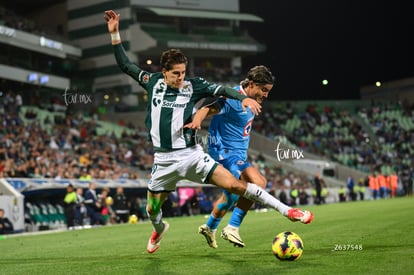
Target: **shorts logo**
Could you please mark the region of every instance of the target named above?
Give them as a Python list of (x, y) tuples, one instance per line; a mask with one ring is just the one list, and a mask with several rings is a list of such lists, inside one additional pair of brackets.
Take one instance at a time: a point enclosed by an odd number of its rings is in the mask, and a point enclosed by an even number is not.
[(237, 162), (237, 166), (238, 164), (239, 166), (244, 164), (245, 162), (241, 160), (238, 160)]

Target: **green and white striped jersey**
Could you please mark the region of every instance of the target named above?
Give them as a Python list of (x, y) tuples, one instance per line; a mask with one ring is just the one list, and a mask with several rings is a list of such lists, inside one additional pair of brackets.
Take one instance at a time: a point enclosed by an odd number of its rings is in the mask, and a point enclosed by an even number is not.
[(215, 84), (211, 84), (201, 78), (186, 79), (183, 87), (178, 90), (167, 86), (161, 73), (150, 74), (143, 71), (140, 74), (138, 81), (147, 91), (149, 100), (148, 105), (148, 112), (146, 120), (146, 125), (150, 131), (151, 139), (155, 148), (168, 149), (180, 149), (195, 145), (195, 131), (192, 129), (184, 129), (183, 125), (191, 122), (194, 108), (196, 102), (203, 98), (214, 96), (220, 86)]
[(161, 72), (154, 73), (150, 73), (141, 69), (135, 64), (131, 63), (128, 59), (121, 44), (114, 46), (116, 60), (121, 69), (135, 79), (148, 93), (148, 103), (147, 110), (146, 125), (150, 133), (150, 137), (156, 151), (166, 151), (190, 147), (196, 144), (195, 130), (191, 129), (183, 129), (184, 125), (191, 122), (193, 113), (196, 111), (196, 103), (205, 98), (209, 98), (219, 96), (225, 96), (241, 100), (246, 97), (237, 93), (234, 89), (211, 83), (200, 77), (186, 78), (183, 86), (179, 90), (167, 86)]

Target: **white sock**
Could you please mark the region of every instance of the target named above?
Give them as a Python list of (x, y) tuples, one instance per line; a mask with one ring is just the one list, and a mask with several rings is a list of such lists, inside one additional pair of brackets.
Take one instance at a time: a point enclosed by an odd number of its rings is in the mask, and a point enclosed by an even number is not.
[(254, 201), (263, 205), (268, 206), (276, 210), (282, 214), (282, 215), (287, 216), (288, 212), (288, 210), (292, 208), (288, 206), (281, 202), (273, 196), (268, 193), (267, 191), (255, 184), (249, 183), (247, 183), (246, 191), (245, 192), (243, 196), (244, 197), (250, 200)]
[(149, 215), (149, 217), (152, 223), (154, 230), (159, 233), (164, 229), (164, 225), (162, 221), (162, 211), (161, 211), (156, 215)]

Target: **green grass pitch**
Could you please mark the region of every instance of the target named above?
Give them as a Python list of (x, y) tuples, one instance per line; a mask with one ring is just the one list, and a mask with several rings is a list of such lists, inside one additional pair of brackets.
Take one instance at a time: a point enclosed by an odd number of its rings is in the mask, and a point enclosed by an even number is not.
[[(147, 241), (152, 228), (149, 222), (101, 227), (89, 229), (31, 235), (9, 236), (0, 241), (0, 274), (152, 274), (317, 274), (414, 274), (414, 198), (398, 198), (375, 201), (353, 202), (306, 207), (314, 213), (314, 222), (306, 225), (289, 221), (274, 210), (266, 212), (250, 212), (246, 217), (240, 231), (246, 246), (245, 248), (236, 248), (219, 237), (219, 232), (227, 223), (229, 215), (224, 218), (218, 230), (218, 250), (208, 247), (203, 237), (197, 233), (198, 226), (206, 221), (205, 215), (164, 219), (172, 225), (166, 234), (158, 251), (151, 255), (146, 252)], [(290, 262), (281, 262), (272, 255), (271, 246), (274, 236), (281, 231), (293, 231), (300, 235), (304, 243), (304, 253), (298, 261)]]

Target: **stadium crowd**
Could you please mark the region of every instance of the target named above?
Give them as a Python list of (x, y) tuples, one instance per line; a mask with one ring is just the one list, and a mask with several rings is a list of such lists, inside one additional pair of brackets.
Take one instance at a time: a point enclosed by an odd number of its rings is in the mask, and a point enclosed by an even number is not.
[[(98, 122), (91, 120), (86, 120), (81, 116), (74, 115), (67, 111), (65, 115), (58, 114), (53, 118), (47, 118), (46, 124), (50, 124), (50, 132), (42, 127), (42, 123), (36, 118), (36, 114), (23, 114), (17, 113), (16, 101), (5, 101), (3, 108), (2, 122), (0, 126), (0, 177), (15, 177), (65, 179), (93, 178), (98, 179), (118, 179), (123, 178), (134, 179), (144, 176), (150, 171), (152, 163), (152, 147), (148, 143), (141, 129), (136, 129), (135, 134), (122, 133), (121, 137), (114, 136), (116, 134), (97, 135)], [(22, 119), (22, 114), (26, 118), (27, 123)]]
[(290, 142), (309, 152), (322, 156), (358, 170), (371, 174), (382, 174), (386, 176), (397, 173), (406, 194), (412, 193), (414, 174), (413, 164), (414, 148), (414, 110), (413, 106), (398, 103), (376, 103), (372, 102), (370, 106), (358, 107), (354, 115), (349, 111), (336, 111), (336, 108), (330, 106), (320, 107), (309, 105), (304, 110), (296, 110), (289, 104), (278, 109), (269, 108), (255, 121), (254, 129), (270, 138), (282, 135), (286, 136)]

